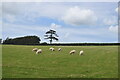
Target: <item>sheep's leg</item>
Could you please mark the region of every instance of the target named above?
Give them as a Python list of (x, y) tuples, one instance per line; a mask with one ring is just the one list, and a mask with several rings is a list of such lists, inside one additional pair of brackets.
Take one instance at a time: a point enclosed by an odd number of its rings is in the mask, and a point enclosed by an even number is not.
[(37, 53), (36, 53), (37, 55), (39, 54)]

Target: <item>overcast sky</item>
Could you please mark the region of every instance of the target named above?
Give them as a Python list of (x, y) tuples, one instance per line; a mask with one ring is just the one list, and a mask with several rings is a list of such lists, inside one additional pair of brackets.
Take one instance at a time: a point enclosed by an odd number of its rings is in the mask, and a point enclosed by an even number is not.
[(0, 23), (4, 23), (2, 24), (3, 28), (2, 33), (2, 38), (4, 39), (7, 37), (13, 38), (18, 37), (29, 35), (36, 35), (40, 37), (42, 41), (43, 42), (49, 40), (44, 40), (44, 36), (45, 32), (49, 30), (49, 29), (53, 29), (57, 31), (57, 33), (59, 36), (59, 42), (118, 42), (118, 3), (116, 2), (43, 2), (6, 2), (2, 4), (2, 20), (0, 20)]

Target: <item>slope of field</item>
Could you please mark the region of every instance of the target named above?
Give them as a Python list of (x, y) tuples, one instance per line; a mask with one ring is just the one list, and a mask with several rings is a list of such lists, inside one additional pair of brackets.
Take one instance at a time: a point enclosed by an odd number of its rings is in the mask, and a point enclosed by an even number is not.
[[(31, 46), (13, 45), (3, 45), (2, 47), (3, 51), (2, 55), (3, 61), (3, 75), (2, 73), (3, 78), (117, 78), (118, 76), (118, 47), (116, 46), (59, 46), (60, 47), (62, 48), (62, 52), (54, 51), (55, 52), (49, 51), (50, 46)], [(32, 52), (32, 49), (36, 47), (36, 48), (40, 48), (43, 50), (42, 54), (36, 55), (35, 52)], [(71, 50), (73, 49), (77, 50), (77, 53), (73, 55), (69, 55), (69, 51)], [(85, 55), (83, 56), (79, 56), (78, 54), (80, 50), (84, 50)], [(58, 46), (53, 46), (56, 50), (58, 47)]]

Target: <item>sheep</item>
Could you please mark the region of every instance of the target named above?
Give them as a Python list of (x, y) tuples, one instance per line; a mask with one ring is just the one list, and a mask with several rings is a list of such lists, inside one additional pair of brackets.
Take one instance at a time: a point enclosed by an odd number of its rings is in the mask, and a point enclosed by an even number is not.
[(38, 49), (36, 53), (37, 54), (42, 53), (42, 49)]
[(55, 51), (55, 49), (51, 47), (52, 48), (48, 48), (50, 49), (48, 50)]
[(79, 55), (83, 55), (83, 51), (84, 52), (82, 49), (79, 54)]
[(69, 53), (70, 55), (76, 53), (76, 50), (71, 50)]
[(51, 50), (52, 50), (52, 46), (51, 48), (48, 49)]
[(58, 51), (61, 51), (61, 48), (58, 48)]
[(31, 50), (34, 51), (36, 52), (38, 49), (39, 48), (35, 48)]
[(54, 47), (52, 50), (53, 51), (55, 51)]

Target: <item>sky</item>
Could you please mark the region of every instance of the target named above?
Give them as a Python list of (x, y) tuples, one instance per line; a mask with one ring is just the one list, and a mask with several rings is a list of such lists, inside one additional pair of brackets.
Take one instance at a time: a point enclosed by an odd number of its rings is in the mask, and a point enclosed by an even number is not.
[(74, 42), (72, 43), (81, 42), (118, 42), (118, 2), (3, 2), (2, 5), (1, 7), (0, 5), (0, 9), (2, 9), (2, 13), (0, 13), (2, 19), (0, 19), (0, 23), (2, 23), (2, 39), (6, 39), (8, 37), (13, 38), (18, 37), (35, 35), (41, 38), (41, 42), (49, 42), (49, 41), (44, 39), (45, 32), (51, 29), (56, 30), (56, 31), (59, 36), (59, 41), (54, 41), (54, 43), (67, 43), (65, 42), (69, 43)]

